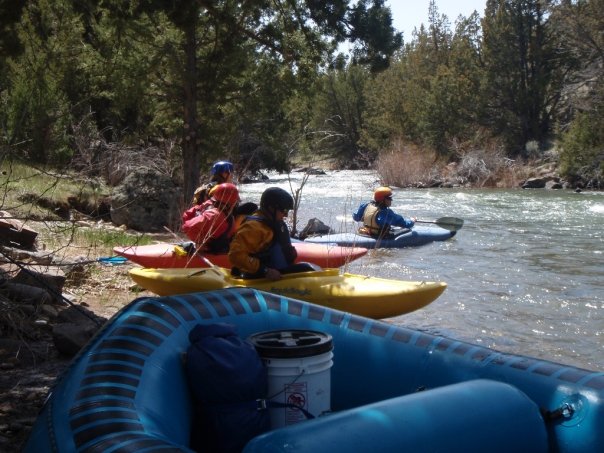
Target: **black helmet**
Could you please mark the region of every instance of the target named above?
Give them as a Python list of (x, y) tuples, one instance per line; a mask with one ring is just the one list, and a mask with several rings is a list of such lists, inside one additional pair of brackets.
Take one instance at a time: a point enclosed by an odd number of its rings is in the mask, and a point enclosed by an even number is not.
[(261, 196), (260, 205), (261, 209), (266, 209), (272, 207), (279, 210), (289, 210), (293, 209), (294, 201), (292, 197), (289, 193), (282, 189), (277, 187), (272, 187), (265, 190)]

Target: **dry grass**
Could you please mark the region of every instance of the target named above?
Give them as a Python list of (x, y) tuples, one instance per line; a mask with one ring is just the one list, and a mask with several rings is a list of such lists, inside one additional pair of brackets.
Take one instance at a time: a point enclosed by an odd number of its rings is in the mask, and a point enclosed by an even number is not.
[(376, 168), (383, 184), (398, 187), (461, 186), (483, 188), (510, 188), (517, 187), (532, 175), (535, 165), (507, 158), (501, 145), (494, 142), (479, 147), (471, 142), (463, 143), (452, 142), (451, 147), (455, 154), (455, 160), (447, 164), (434, 151), (420, 148), (415, 145), (407, 144), (398, 140), (389, 151), (381, 154), (376, 164)]
[(423, 150), (414, 145), (406, 144), (399, 140), (395, 144), (390, 150), (380, 155), (375, 165), (377, 171), (381, 178), (383, 184), (398, 187), (412, 187), (428, 185), (441, 170), (442, 166), (439, 162), (435, 152), (428, 150)]
[(454, 171), (452, 177), (457, 180), (462, 184), (469, 185), (480, 188), (512, 188), (517, 187), (530, 176), (530, 173), (533, 166), (520, 161), (507, 158), (501, 149), (494, 149), (473, 149), (465, 150), (459, 153), (459, 160), (457, 164), (453, 166)]

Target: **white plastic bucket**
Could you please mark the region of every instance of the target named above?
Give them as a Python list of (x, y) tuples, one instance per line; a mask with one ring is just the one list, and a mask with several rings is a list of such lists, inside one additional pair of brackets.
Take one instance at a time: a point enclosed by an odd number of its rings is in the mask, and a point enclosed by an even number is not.
[(333, 364), (333, 344), (331, 336), (322, 332), (303, 330), (284, 330), (254, 334), (250, 339), (267, 367), (269, 388), (268, 393), (270, 401), (287, 405), (286, 407), (270, 407), (271, 428), (273, 429), (298, 423), (308, 418), (304, 411), (317, 417), (331, 411), (331, 368)]

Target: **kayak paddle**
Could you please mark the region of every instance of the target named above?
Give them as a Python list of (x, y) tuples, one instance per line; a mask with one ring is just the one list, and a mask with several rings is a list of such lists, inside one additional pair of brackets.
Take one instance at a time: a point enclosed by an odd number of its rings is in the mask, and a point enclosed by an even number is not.
[(103, 257), (97, 258), (96, 262), (97, 261), (104, 264), (113, 265), (118, 265), (126, 263), (127, 259), (127, 258), (120, 256), (111, 256), (109, 257)]
[[(210, 261), (207, 257), (203, 255), (200, 248), (195, 248), (195, 244), (191, 242), (189, 247), (193, 247), (191, 255), (196, 254), (208, 267), (207, 269), (197, 270), (188, 276), (191, 277), (196, 275), (201, 274), (208, 270), (211, 270), (218, 273), (222, 275), (220, 268)], [(188, 250), (180, 244), (174, 246), (174, 251), (177, 255), (182, 256), (186, 256), (190, 254)]]
[(417, 223), (430, 223), (435, 224), (440, 227), (446, 229), (450, 231), (456, 231), (460, 230), (463, 226), (464, 220), (459, 218), (453, 217), (442, 217), (434, 221), (430, 221), (418, 220), (414, 221)]

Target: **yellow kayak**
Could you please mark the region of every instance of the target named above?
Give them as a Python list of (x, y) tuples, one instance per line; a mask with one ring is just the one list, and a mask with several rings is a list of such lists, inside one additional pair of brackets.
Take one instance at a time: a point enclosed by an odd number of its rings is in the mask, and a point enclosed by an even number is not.
[(164, 296), (214, 290), (230, 287), (251, 287), (261, 290), (376, 319), (392, 317), (411, 312), (427, 305), (436, 299), (445, 289), (447, 285), (443, 282), (403, 281), (379, 278), (346, 273), (340, 274), (339, 269), (328, 269), (290, 274), (277, 281), (266, 279), (241, 279), (232, 277), (228, 269), (215, 267), (198, 269), (184, 268), (134, 268), (129, 271), (131, 278), (140, 286), (156, 294)]

